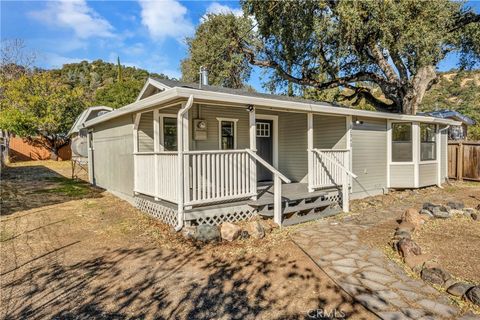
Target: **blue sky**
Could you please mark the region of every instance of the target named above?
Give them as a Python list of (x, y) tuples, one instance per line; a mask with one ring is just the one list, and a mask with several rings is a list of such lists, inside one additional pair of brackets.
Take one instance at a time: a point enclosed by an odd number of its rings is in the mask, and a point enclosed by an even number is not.
[[(56, 68), (65, 63), (100, 59), (115, 63), (118, 55), (123, 64), (146, 69), (152, 72), (163, 73), (176, 78), (180, 77), (180, 60), (185, 57), (186, 52), (185, 37), (193, 34), (203, 15), (209, 12), (220, 12), (231, 11), (237, 14), (241, 13), (238, 1), (184, 1), (170, 0), (152, 1), (148, 0), (128, 1), (87, 1), (83, 0), (52, 2), (54, 1), (1, 1), (1, 39), (21, 38), (25, 40), (28, 48), (35, 51), (38, 56), (37, 65), (46, 68)], [(455, 67), (457, 60), (456, 55), (449, 55), (439, 66), (440, 70), (448, 70)], [(255, 69), (250, 84), (260, 91), (259, 70)], [(469, 1), (469, 5), (480, 11), (480, 1)]]

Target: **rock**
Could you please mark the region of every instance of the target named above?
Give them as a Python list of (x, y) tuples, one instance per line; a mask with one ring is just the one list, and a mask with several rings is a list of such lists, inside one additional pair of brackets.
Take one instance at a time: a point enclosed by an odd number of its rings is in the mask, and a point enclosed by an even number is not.
[(433, 210), (434, 208), (440, 206), (435, 204), (434, 204), (427, 202), (423, 204), (422, 209), (425, 209), (431, 212), (433, 212)]
[(435, 218), (446, 219), (446, 218), (450, 218), (451, 216), (447, 209), (443, 206), (433, 207), (432, 213)]
[(450, 215), (464, 215), (464, 211), (456, 209), (450, 209), (449, 212)]
[(422, 217), (432, 218), (433, 216), (432, 212), (426, 209), (421, 209), (420, 212), (419, 212)]
[(220, 238), (220, 233), (217, 227), (215, 226), (204, 224), (200, 224), (202, 225), (197, 226), (196, 231), (195, 229), (194, 239), (198, 241), (205, 242), (209, 242), (218, 241)]
[(451, 278), (447, 280), (446, 280), (444, 284), (441, 286), (445, 289), (449, 288), (451, 286), (457, 282), (455, 279)]
[(448, 287), (447, 292), (452, 295), (459, 297), (460, 297), (464, 296), (467, 291), (471, 288), (473, 287), (473, 285), (466, 283), (462, 282), (458, 282)]
[(411, 223), (406, 221), (402, 221), (397, 228), (396, 231), (399, 232), (403, 231), (411, 233), (412, 232), (415, 230), (415, 225)]
[(423, 280), (433, 284), (443, 285), (446, 281), (450, 279), (451, 277), (447, 272), (439, 268), (424, 268), (421, 272), (421, 277)]
[(465, 295), (467, 299), (476, 305), (480, 306), (480, 286), (474, 286), (474, 287), (469, 289), (466, 293)]
[(394, 235), (393, 239), (395, 240), (410, 239), (411, 239), (411, 233), (407, 231), (401, 231), (397, 230)]
[(262, 225), (257, 221), (251, 221), (253, 222), (249, 222), (247, 227), (249, 234), (253, 237), (257, 239), (260, 239), (264, 237), (265, 235), (265, 231)]
[(193, 226), (186, 226), (182, 229), (182, 233), (185, 238), (190, 240), (193, 239), (194, 239), (196, 230), (197, 229)]
[(243, 230), (240, 232), (239, 239), (246, 239), (250, 238), (250, 235), (248, 231), (247, 230)]
[(416, 229), (417, 228), (420, 227), (424, 222), (424, 221), (417, 210), (413, 208), (409, 208), (403, 213), (402, 217), (402, 221), (405, 221), (410, 223), (414, 225)]
[(221, 224), (220, 231), (222, 239), (229, 241), (232, 241), (237, 239), (240, 235), (241, 231), (242, 231), (240, 227), (232, 223), (226, 222), (225, 222)]
[(423, 254), (419, 255), (409, 255), (405, 257), (405, 264), (413, 270), (421, 270), (425, 262), (431, 259), (431, 255)]
[(478, 221), (479, 219), (479, 215), (476, 213), (471, 213), (470, 216), (473, 220)]
[(476, 210), (480, 211), (480, 205), (479, 203), (476, 207)]
[(451, 209), (458, 210), (462, 210), (465, 206), (463, 202), (459, 201), (450, 201), (448, 202), (447, 203), (447, 207), (448, 205)]
[(421, 249), (413, 240), (404, 238), (399, 241), (397, 245), (399, 253), (405, 258), (410, 255), (420, 255), (421, 253)]

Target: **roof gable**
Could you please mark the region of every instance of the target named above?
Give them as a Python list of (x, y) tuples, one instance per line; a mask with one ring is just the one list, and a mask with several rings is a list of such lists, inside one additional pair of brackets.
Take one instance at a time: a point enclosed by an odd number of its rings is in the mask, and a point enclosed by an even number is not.
[(137, 97), (136, 101), (137, 101), (141, 100), (158, 93), (171, 88), (173, 86), (170, 86), (157, 80), (152, 78), (148, 78), (138, 96)]

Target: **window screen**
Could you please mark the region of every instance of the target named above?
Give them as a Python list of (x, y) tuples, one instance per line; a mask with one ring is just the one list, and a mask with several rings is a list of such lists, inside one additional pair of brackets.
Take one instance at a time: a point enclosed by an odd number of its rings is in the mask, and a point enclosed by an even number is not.
[(412, 125), (409, 123), (392, 123), (392, 162), (409, 162), (413, 161), (412, 154)]
[(230, 150), (235, 148), (234, 139), (236, 138), (234, 137), (235, 131), (235, 123), (232, 121), (222, 121), (220, 122), (221, 142), (221, 149), (224, 150)]
[(436, 142), (435, 138), (436, 134), (436, 125), (432, 124), (420, 124), (421, 144), (421, 161), (436, 160)]

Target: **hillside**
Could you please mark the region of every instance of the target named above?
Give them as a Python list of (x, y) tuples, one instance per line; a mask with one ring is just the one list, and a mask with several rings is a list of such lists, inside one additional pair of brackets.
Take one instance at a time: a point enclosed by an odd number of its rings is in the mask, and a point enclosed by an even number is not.
[(480, 140), (480, 70), (473, 71), (451, 72), (440, 73), (439, 80), (427, 93), (421, 105), (421, 111), (429, 111), (445, 109), (455, 110), (472, 118), (478, 123), (474, 126), (469, 128), (469, 139), (474, 140)]
[(119, 81), (119, 69), (116, 64), (105, 62), (101, 60), (97, 60), (92, 62), (83, 61), (79, 63), (66, 64), (60, 69), (55, 69), (47, 71), (62, 82), (74, 87), (81, 87), (84, 91), (85, 96), (84, 99), (86, 105), (106, 105), (115, 108), (121, 107), (134, 101), (145, 82), (148, 77), (165, 78), (169, 78), (163, 74), (151, 73), (145, 70), (132, 67), (121, 66), (121, 81)]

